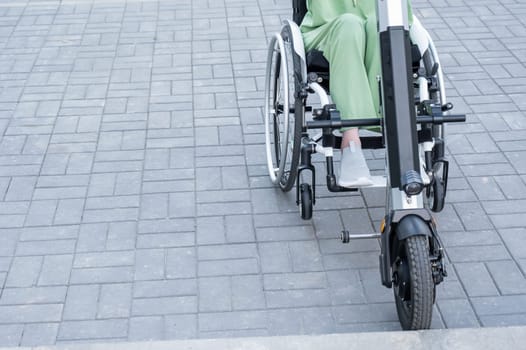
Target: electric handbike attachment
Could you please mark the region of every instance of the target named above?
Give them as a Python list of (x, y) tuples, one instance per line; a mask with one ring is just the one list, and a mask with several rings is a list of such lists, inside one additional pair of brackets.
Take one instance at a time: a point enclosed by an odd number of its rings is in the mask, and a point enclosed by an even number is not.
[[(341, 242), (346, 243), (353, 239), (378, 238), (381, 243), (379, 261), (382, 285), (393, 289), (398, 316), (403, 329), (426, 329), (430, 327), (436, 287), (446, 276), (444, 250), (439, 238), (431, 211), (438, 212), (443, 209), (447, 187), (448, 163), (445, 157), (444, 122), (465, 122), (465, 115), (453, 115), (449, 112), (453, 106), (447, 103), (441, 66), (432, 40), (416, 17), (410, 29), (408, 23), (407, 0), (377, 0), (378, 31), (382, 64), (381, 75), (378, 79), (382, 103), (383, 119), (364, 119), (342, 120), (336, 106), (329, 101), (328, 64), (321, 53), (314, 50), (306, 53), (298, 26), (306, 11), (306, 0), (293, 0), (294, 21), (286, 20), (280, 32), (271, 37), (267, 59), (264, 114), (266, 154), (270, 180), (284, 191), (296, 188), (296, 199), (302, 219), (311, 219), (316, 196), (316, 170), (310, 159), (314, 153), (324, 154), (326, 159), (326, 186), (330, 192), (358, 191), (338, 186), (333, 166), (333, 150), (339, 148), (341, 140), (333, 131), (346, 127), (380, 127), (381, 134), (362, 137), (362, 147), (366, 149), (386, 148), (386, 211), (379, 233), (352, 235), (346, 230), (341, 233)], [(306, 102), (311, 94), (319, 96), (320, 108), (314, 108)], [(305, 173), (310, 173), (311, 182), (302, 182)], [(311, 135), (313, 129), (321, 129), (321, 134)], [(307, 120), (306, 113), (312, 113), (312, 120)]]

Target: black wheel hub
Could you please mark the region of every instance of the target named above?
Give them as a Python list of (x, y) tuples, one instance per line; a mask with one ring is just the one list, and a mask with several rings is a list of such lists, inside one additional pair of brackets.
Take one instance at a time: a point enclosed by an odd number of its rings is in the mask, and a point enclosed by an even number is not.
[(398, 259), (395, 263), (394, 267), (393, 276), (393, 281), (394, 287), (397, 292), (397, 294), (401, 300), (406, 301), (410, 300), (410, 278), (409, 267), (405, 259)]

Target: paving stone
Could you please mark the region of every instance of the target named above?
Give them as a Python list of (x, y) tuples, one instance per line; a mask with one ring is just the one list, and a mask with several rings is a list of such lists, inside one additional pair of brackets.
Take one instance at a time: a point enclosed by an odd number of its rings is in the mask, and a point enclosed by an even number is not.
[(135, 254), (135, 271), (134, 280), (143, 280), (164, 279), (164, 272), (165, 251), (158, 249), (140, 249)]
[(485, 230), (492, 229), (493, 227), (490, 221), (487, 217), (482, 207), (479, 203), (456, 203), (454, 206), (455, 209), (466, 230)]
[(269, 308), (279, 308), (288, 305), (295, 307), (322, 306), (330, 306), (330, 300), (328, 290), (318, 289), (311, 289), (309, 290), (298, 290), (276, 291), (269, 291), (265, 292), (267, 304)]
[(123, 266), (125, 267), (109, 267), (91, 268), (73, 269), (71, 275), (70, 284), (77, 284), (100, 283), (112, 283), (129, 282), (133, 281), (133, 267)]
[(170, 315), (165, 317), (164, 330), (165, 335), (167, 339), (187, 339), (196, 338), (198, 334), (197, 329), (198, 329), (197, 322), (197, 314), (189, 314), (187, 315)]
[(513, 315), (507, 315), (485, 316), (481, 317), (481, 322), (484, 327), (507, 327), (516, 325), (520, 325), (524, 324), (524, 315), (518, 314)]
[(199, 260), (214, 260), (237, 259), (255, 257), (257, 257), (257, 250), (255, 244), (237, 244), (239, 245), (203, 246), (198, 247), (198, 254)]
[(214, 276), (237, 275), (253, 274), (258, 272), (259, 268), (258, 261), (254, 258), (239, 258), (241, 259), (218, 260), (200, 261), (198, 264), (198, 273), (200, 277)]
[(526, 230), (523, 228), (518, 228), (516, 229), (511, 229), (499, 230), (500, 235), (513, 256), (516, 258), (526, 258), (526, 247), (522, 244), (523, 238), (526, 233)]
[(198, 289), (196, 279), (192, 278), (193, 279), (179, 279), (173, 280), (151, 281), (138, 281), (134, 283), (134, 290), (133, 294), (134, 298), (151, 298), (160, 297), (183, 296), (197, 295)]
[(58, 287), (42, 287), (20, 288), (5, 288), (2, 294), (2, 298), (0, 301), (0, 305), (19, 305), (63, 303), (65, 300), (67, 287), (63, 286)]
[(265, 273), (292, 272), (292, 262), (288, 246), (277, 242), (273, 243), (258, 243), (261, 264), (262, 272)]
[(107, 320), (72, 321), (62, 322), (57, 339), (64, 340), (83, 340), (94, 339), (117, 338), (123, 338), (127, 337), (128, 327), (128, 319), (111, 319)]
[(229, 277), (214, 277), (210, 278), (199, 278), (199, 312), (229, 311), (232, 310), (232, 299), (233, 287)]
[(226, 243), (226, 230), (224, 221), (224, 217), (197, 217), (196, 238), (197, 244), (221, 244)]
[(263, 290), (263, 284), (259, 276), (233, 276), (231, 281), (232, 285), (232, 305), (234, 310), (239, 310), (262, 309), (265, 307), (265, 298)]
[(167, 250), (166, 265), (166, 277), (171, 279), (180, 278), (192, 278), (196, 277), (197, 267), (196, 252), (194, 248), (173, 248)]
[(362, 253), (353, 253), (349, 254), (339, 254), (323, 255), (323, 262), (326, 270), (337, 270), (355, 268), (370, 268), (377, 267), (378, 261), (378, 254)]
[(501, 294), (505, 295), (508, 294), (522, 294), (526, 288), (526, 280), (515, 262), (510, 260), (505, 260), (501, 261), (488, 262), (487, 265), (488, 269), (492, 276)]
[(197, 297), (193, 296), (179, 296), (175, 297), (148, 298), (134, 299), (132, 302), (132, 316), (146, 316), (155, 315), (182, 314), (193, 313), (197, 312)]
[(468, 296), (472, 297), (483, 296), (494, 296), (499, 294), (494, 281), (484, 263), (477, 262), (475, 263), (461, 263), (455, 264), (455, 268), (460, 278), (463, 282), (464, 287)]
[(62, 304), (36, 304), (34, 305), (13, 305), (0, 306), (0, 323), (3, 324), (31, 323), (48, 322), (57, 322), (61, 320), (62, 314)]
[[(380, 282), (380, 277), (378, 273), (378, 269), (360, 269), (359, 272), (359, 282), (354, 282), (357, 283), (356, 288), (360, 287), (360, 283), (363, 287), (363, 292), (368, 303), (373, 303), (392, 302), (393, 296), (392, 290), (383, 287)], [(452, 283), (451, 278), (448, 281), (448, 287), (452, 289)], [(441, 293), (440, 296), (444, 296)]]
[(12, 262), (11, 267), (7, 276), (5, 287), (21, 288), (26, 287), (31, 287), (36, 285), (42, 265), (43, 259), (42, 257), (15, 257)]
[(48, 200), (44, 201), (33, 201), (27, 215), (27, 226), (36, 226), (49, 225), (53, 224), (53, 222), (58, 202), (55, 200)]
[(131, 251), (124, 251), (122, 252), (112, 252), (90, 253), (81, 253), (76, 255), (73, 266), (75, 268), (93, 268), (100, 267), (123, 266), (130, 266), (134, 264), (134, 258), (135, 254)]
[(195, 202), (194, 193), (190, 192), (182, 192), (180, 193), (171, 193), (169, 196), (169, 207), (168, 212), (171, 217), (191, 217), (195, 216), (196, 211), (195, 206)]
[(253, 225), (252, 217), (247, 215), (245, 216), (228, 216), (225, 218), (226, 230), (226, 237), (227, 241), (232, 243), (243, 242), (251, 242), (255, 241), (255, 231)]
[(14, 346), (19, 346), (22, 336), (24, 329), (24, 325), (0, 325), (0, 345), (5, 347)]
[(101, 286), (98, 307), (97, 318), (126, 318), (130, 316), (130, 312), (132, 297), (132, 284), (109, 284)]
[(460, 300), (447, 300), (439, 301), (438, 304), (439, 309), (446, 326), (447, 327), (463, 328), (468, 327), (473, 327), (475, 328), (479, 326), (479, 322), (471, 306), (467, 300), (462, 299)]
[(80, 320), (95, 319), (97, 312), (97, 307), (100, 290), (100, 285), (90, 284), (92, 285), (69, 286), (64, 306), (63, 320)]
[(362, 284), (361, 278), (357, 270), (343, 270), (341, 271), (331, 271), (327, 272), (327, 277), (330, 289), (332, 305), (364, 303), (366, 299), (365, 295), (365, 291)]
[(239, 330), (256, 329), (260, 328), (262, 329), (266, 328), (267, 319), (265, 311), (236, 311), (235, 312), (215, 313), (202, 313), (198, 315), (199, 329), (201, 332), (205, 332), (229, 330)]
[(55, 241), (36, 241), (18, 242), (16, 254), (19, 256), (51, 255), (55, 255), (72, 254), (75, 249), (75, 240), (59, 240)]
[(72, 255), (55, 255), (53, 256), (48, 256), (44, 257), (42, 268), (39, 275), (38, 284), (39, 286), (56, 285), (68, 285), (69, 277), (71, 272), (73, 257)]
[(76, 251), (81, 252), (86, 252), (101, 251), (105, 249), (106, 242), (108, 234), (108, 225), (104, 223), (98, 224), (83, 224), (80, 226), (78, 242), (77, 243)]
[(464, 247), (449, 247), (447, 251), (449, 259), (454, 263), (459, 262), (475, 262), (479, 261), (479, 256), (484, 256), (484, 261), (492, 261), (509, 259), (509, 254), (503, 245), (489, 245), (487, 246), (478, 246), (472, 247), (468, 246)]
[(134, 317), (130, 318), (130, 327), (128, 337), (129, 341), (149, 341), (154, 340), (163, 339), (163, 330), (164, 324), (163, 317), (159, 316), (147, 316), (145, 317)]
[(485, 316), (523, 314), (525, 308), (524, 299), (525, 299), (524, 295), (513, 295), (509, 296), (497, 296), (474, 298), (470, 298), (474, 309), (477, 314), (482, 317)]
[(499, 187), (496, 183), (494, 179), (490, 177), (473, 177), (469, 179), (469, 180), (473, 188), (480, 200), (500, 200), (505, 198)]
[(393, 303), (381, 303), (377, 304), (351, 305), (333, 307), (333, 314), (336, 322), (345, 324), (348, 323), (355, 323), (382, 322), (397, 321), (398, 319), (396, 313), (395, 307)]
[(34, 346), (51, 345), (55, 344), (58, 332), (59, 327), (59, 323), (38, 323), (34, 324), (28, 324), (24, 325), (23, 333), (20, 345), (23, 346)]
[(275, 309), (267, 311), (268, 321), (268, 328), (270, 333), (278, 335), (295, 334), (301, 334), (303, 329), (303, 323), (301, 309)]
[(256, 236), (259, 241), (279, 241), (302, 240), (307, 240), (312, 239), (314, 235), (313, 228), (308, 226), (296, 226), (292, 227), (282, 227), (256, 228)]

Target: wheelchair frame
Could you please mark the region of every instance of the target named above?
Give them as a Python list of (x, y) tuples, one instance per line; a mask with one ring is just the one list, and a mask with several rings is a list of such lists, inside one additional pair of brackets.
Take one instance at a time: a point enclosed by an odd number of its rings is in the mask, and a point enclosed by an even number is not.
[[(342, 120), (335, 105), (331, 104), (320, 74), (309, 72), (306, 54), (298, 25), (306, 12), (306, 0), (293, 0), (294, 21), (286, 20), (280, 32), (271, 37), (267, 60), (267, 78), (265, 86), (265, 135), (268, 169), (271, 180), (285, 192), (296, 186), (296, 197), (302, 219), (311, 219), (315, 199), (315, 168), (310, 160), (314, 153), (323, 153), (326, 159), (326, 185), (330, 192), (357, 191), (337, 185), (333, 162), (333, 149), (339, 147), (340, 139), (333, 134), (333, 130), (348, 127), (381, 126), (382, 135), (362, 138), (363, 148), (387, 148), (387, 198), (386, 213), (379, 233), (352, 235), (343, 230), (340, 238), (344, 244), (352, 239), (379, 238), (381, 242), (380, 269), (382, 285), (393, 289), (399, 318), (403, 329), (424, 329), (430, 327), (436, 285), (441, 283), (446, 274), (443, 249), (430, 211), (442, 211), (447, 187), (448, 163), (444, 156), (445, 151), (443, 123), (465, 121), (465, 115), (451, 115), (452, 104), (447, 103), (441, 67), (432, 39), (415, 17), (413, 27), (419, 30), (413, 39), (421, 56), (416, 67), (411, 64), (411, 50), (406, 0), (377, 1), (380, 47), (382, 58), (382, 75), (379, 80), (383, 113), (383, 119), (364, 119)], [(309, 94), (319, 95), (321, 107), (316, 109), (306, 104)], [(311, 183), (299, 183), (304, 171), (311, 172)], [(312, 129), (322, 129), (321, 137), (311, 138), (307, 132)], [(306, 121), (305, 112), (313, 112), (313, 121)], [(418, 97), (415, 102), (415, 86)]]

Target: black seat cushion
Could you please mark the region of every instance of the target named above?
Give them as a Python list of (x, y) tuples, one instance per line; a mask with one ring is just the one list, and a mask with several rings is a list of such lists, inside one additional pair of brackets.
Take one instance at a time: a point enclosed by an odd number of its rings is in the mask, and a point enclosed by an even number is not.
[(323, 52), (315, 49), (308, 51), (307, 54), (306, 58), (308, 70), (310, 72), (318, 72), (316, 73), (323, 72), (329, 72), (329, 63), (325, 57), (323, 56)]
[(414, 73), (418, 72), (419, 66), (420, 68), (420, 62), (422, 58), (420, 51), (417, 45), (416, 44), (412, 44), (411, 46), (412, 62), (412, 68)]
[(307, 52), (306, 58), (307, 68), (308, 73), (316, 73), (318, 81), (323, 88), (329, 93), (329, 63), (325, 57), (323, 56), (323, 52), (315, 49)]

